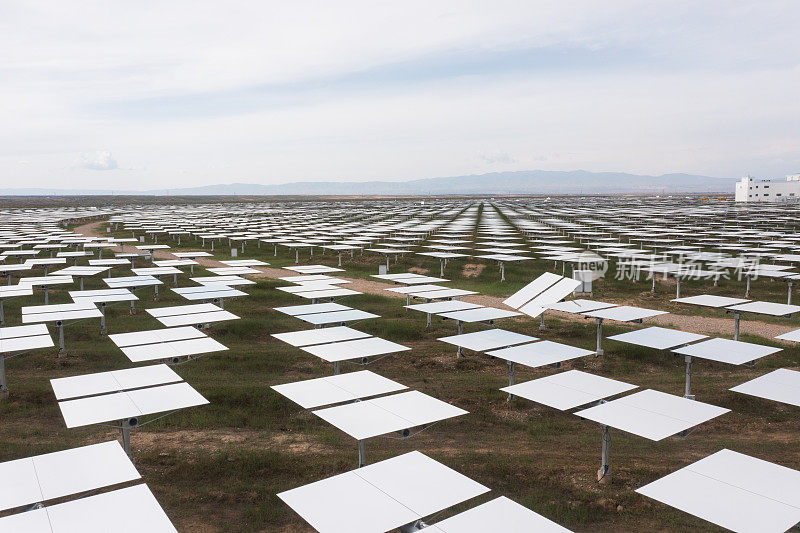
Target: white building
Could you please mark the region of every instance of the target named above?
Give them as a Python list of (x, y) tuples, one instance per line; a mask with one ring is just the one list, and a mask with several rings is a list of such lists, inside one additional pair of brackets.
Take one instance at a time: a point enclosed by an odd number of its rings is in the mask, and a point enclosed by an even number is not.
[(781, 181), (774, 179), (760, 179), (748, 177), (742, 179), (736, 183), (735, 194), (735, 202), (777, 202), (796, 201), (800, 200), (800, 174), (788, 175), (785, 180)]

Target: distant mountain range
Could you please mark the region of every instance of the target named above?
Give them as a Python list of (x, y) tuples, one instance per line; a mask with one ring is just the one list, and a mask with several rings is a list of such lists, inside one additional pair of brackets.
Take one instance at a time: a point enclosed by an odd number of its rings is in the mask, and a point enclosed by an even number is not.
[(401, 182), (376, 181), (360, 182), (298, 182), (270, 185), (238, 183), (212, 185), (187, 188), (142, 190), (87, 190), (32, 188), (0, 189), (1, 196), (131, 195), (207, 196), (234, 195), (250, 196), (257, 195), (333, 195), (342, 196), (365, 195), (434, 195), (467, 194), (590, 194), (733, 193), (736, 178), (718, 178), (698, 175), (680, 174), (666, 174), (658, 176), (640, 175), (616, 172), (560, 171), (535, 170), (421, 179)]

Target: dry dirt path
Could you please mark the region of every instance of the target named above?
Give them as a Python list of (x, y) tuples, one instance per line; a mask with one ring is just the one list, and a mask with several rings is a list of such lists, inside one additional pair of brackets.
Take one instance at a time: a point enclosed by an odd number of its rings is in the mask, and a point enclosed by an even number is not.
[[(676, 328), (682, 330), (704, 334), (731, 337), (733, 330), (733, 318), (698, 316), (668, 314), (648, 319), (645, 324)], [(753, 320), (741, 319), (740, 332), (769, 339), (797, 328), (796, 326), (767, 323)], [(343, 275), (336, 276), (349, 281), (348, 288), (361, 292), (405, 299), (405, 295), (384, 290), (397, 286), (387, 283), (357, 278), (349, 278)], [(503, 308), (502, 298), (485, 295), (463, 296), (463, 300), (481, 305), (499, 307)], [(104, 237), (98, 229), (106, 222), (96, 221), (75, 228), (76, 232), (87, 236)], [(292, 273), (280, 268), (258, 267), (262, 274), (250, 276), (276, 279), (292, 275)], [(226, 267), (220, 261), (207, 258), (196, 258), (197, 263), (205, 267)], [(584, 321), (584, 318), (568, 313), (550, 311), (547, 315), (556, 315), (565, 320), (572, 321)], [(155, 259), (175, 259), (170, 252), (162, 250), (154, 250)], [(113, 247), (111, 251), (120, 251), (120, 247)]]

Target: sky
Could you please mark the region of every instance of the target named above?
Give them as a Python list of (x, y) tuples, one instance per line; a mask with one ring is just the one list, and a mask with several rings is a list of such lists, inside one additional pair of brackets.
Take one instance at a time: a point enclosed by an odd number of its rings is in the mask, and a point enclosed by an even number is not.
[(800, 45), (797, 32), (800, 2), (793, 0), (479, 1), (218, 1), (22, 1), (0, 4), (0, 188), (163, 189), (225, 183), (283, 183), (295, 181), (392, 181), (514, 170), (561, 170), (620, 171), (653, 175), (678, 172), (724, 177), (777, 177), (800, 172)]

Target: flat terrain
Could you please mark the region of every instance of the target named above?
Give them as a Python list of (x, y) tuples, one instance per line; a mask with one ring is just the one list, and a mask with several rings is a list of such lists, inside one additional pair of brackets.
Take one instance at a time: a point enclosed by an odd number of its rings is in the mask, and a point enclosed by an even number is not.
[[(405, 299), (382, 290), (390, 286), (370, 279), (384, 259), (373, 253), (345, 257), (343, 278), (355, 280), (351, 287), (366, 293), (338, 301), (382, 316), (351, 327), (412, 347), (412, 351), (390, 356), (369, 366), (371, 370), (465, 409), (471, 414), (439, 423), (411, 439), (377, 438), (366, 442), (369, 463), (417, 449), (490, 487), (492, 492), (440, 517), (503, 494), (575, 531), (719, 531), (717, 527), (633, 493), (634, 489), (722, 448), (728, 448), (800, 470), (800, 409), (732, 393), (726, 389), (779, 367), (800, 367), (800, 349), (771, 339), (775, 335), (800, 327), (797, 318), (742, 322), (743, 340), (781, 346), (783, 351), (748, 368), (698, 361), (694, 368), (694, 391), (698, 400), (733, 409), (730, 413), (702, 425), (686, 438), (669, 438), (657, 443), (612, 429), (612, 483), (600, 486), (594, 477), (600, 461), (600, 427), (595, 423), (520, 399), (510, 404), (499, 388), (507, 384), (507, 365), (475, 352), (458, 359), (453, 348), (435, 338), (456, 333), (454, 322), (437, 320), (427, 329), (424, 315), (404, 309)], [(226, 301), (226, 308), (243, 319), (214, 325), (208, 333), (231, 349), (173, 367), (212, 403), (182, 411), (132, 431), (132, 439), (137, 468), (180, 531), (300, 532), (311, 529), (274, 494), (356, 467), (356, 441), (271, 390), (270, 385), (329, 375), (332, 366), (274, 339), (269, 334), (308, 328), (305, 323), (271, 310), (277, 306), (306, 303), (302, 299), (278, 290), (276, 276), (293, 274), (278, 267), (294, 264), (294, 251), (249, 243), (238, 258), (257, 258), (272, 263), (256, 285), (244, 288), (249, 297)], [(66, 430), (48, 381), (52, 378), (132, 366), (110, 340), (99, 335), (96, 319), (66, 327), (67, 357), (57, 357), (53, 350), (39, 350), (7, 361), (10, 397), (0, 403), (0, 461), (119, 437), (116, 429), (96, 426)], [(659, 280), (653, 293), (649, 281), (615, 280), (613, 263), (608, 277), (595, 283), (594, 299), (671, 311), (670, 315), (645, 322), (732, 338), (733, 319), (722, 312), (673, 303), (675, 284)], [(683, 393), (684, 369), (682, 357), (605, 340), (606, 356), (580, 359), (564, 365), (678, 395)], [(507, 266), (504, 284), (494, 264), (468, 259), (450, 262), (445, 273), (452, 286), (480, 291), (482, 296), (465, 299), (493, 305), (554, 265), (540, 260)], [(538, 321), (529, 318), (501, 321), (499, 327), (590, 349), (595, 345), (595, 322), (557, 313), (546, 313), (547, 330), (539, 332)], [(151, 289), (139, 290), (138, 314), (130, 315), (125, 304), (109, 308), (108, 332), (115, 333), (162, 327), (141, 308), (187, 303), (164, 286), (156, 303)], [(716, 288), (702, 281), (682, 283), (682, 295), (709, 293), (743, 297), (744, 282), (724, 279)], [(439, 260), (410, 255), (391, 265), (391, 273), (411, 270), (439, 275)], [(752, 298), (785, 303), (787, 286), (779, 281), (759, 280), (753, 284)], [(19, 325), (19, 306), (44, 303), (39, 292), (31, 298), (6, 302), (7, 325)], [(301, 263), (336, 265), (336, 255), (301, 252)], [(553, 368), (531, 369), (517, 367), (517, 382), (552, 374)], [(88, 234), (131, 236), (124, 232), (105, 233), (104, 224), (95, 222), (77, 229)], [(200, 242), (165, 241), (176, 250), (200, 249)], [(608, 323), (603, 330), (606, 336), (634, 328)], [(217, 242), (216, 258), (230, 257), (230, 245)], [(51, 304), (70, 301), (65, 291), (51, 292)], [(106, 287), (99, 278), (87, 280), (86, 289)], [(184, 275), (178, 284), (191, 284)]]

